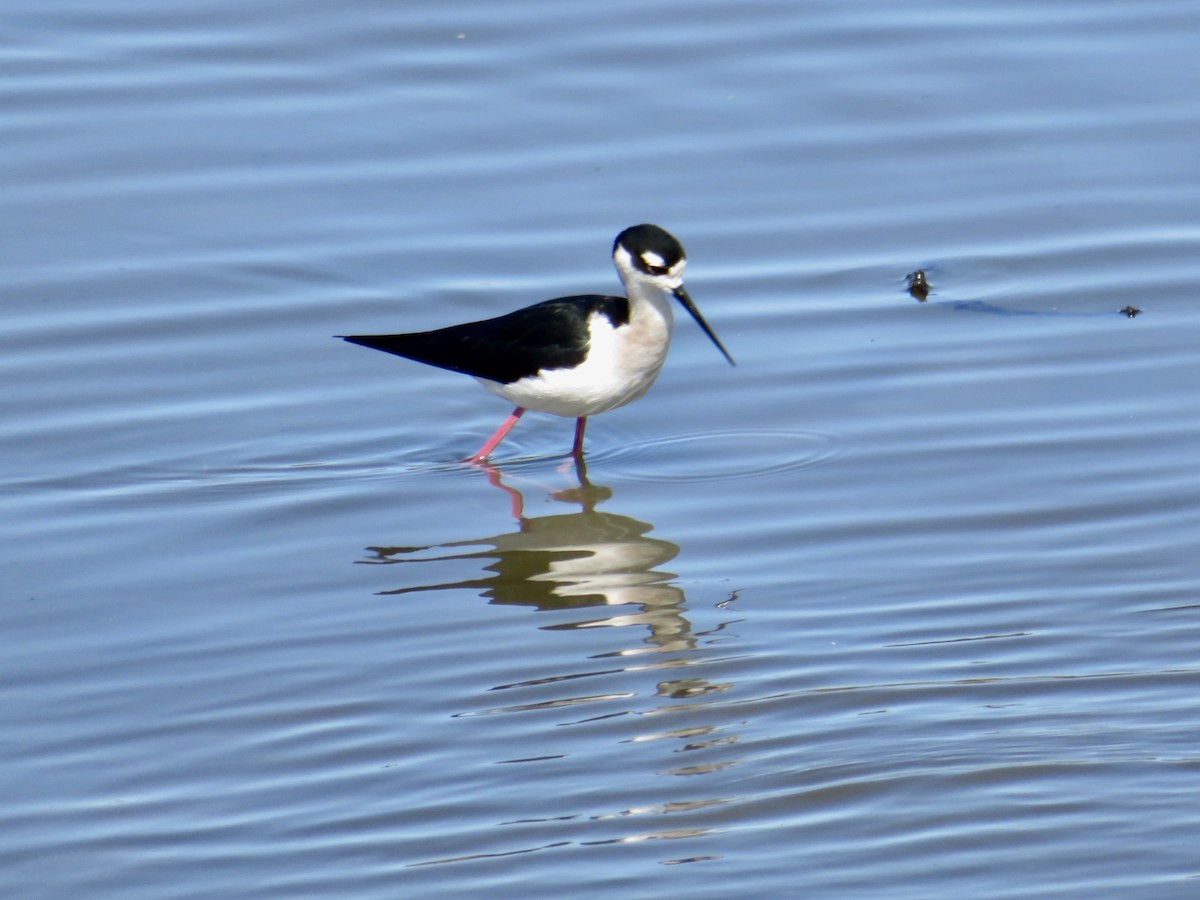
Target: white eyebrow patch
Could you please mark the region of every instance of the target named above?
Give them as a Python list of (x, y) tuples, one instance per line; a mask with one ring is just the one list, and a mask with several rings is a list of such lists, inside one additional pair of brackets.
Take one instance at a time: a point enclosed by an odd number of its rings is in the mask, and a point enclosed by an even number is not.
[(647, 266), (660, 268), (664, 267), (666, 263), (665, 259), (655, 252), (647, 250), (642, 252), (641, 257)]

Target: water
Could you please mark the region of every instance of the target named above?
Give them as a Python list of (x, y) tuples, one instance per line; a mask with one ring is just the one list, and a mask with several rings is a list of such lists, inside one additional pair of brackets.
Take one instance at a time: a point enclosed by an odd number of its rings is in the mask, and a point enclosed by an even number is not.
[[(4, 750), (0, 858), (5, 895), (27, 897), (579, 896), (1190, 897), (1197, 893), (1200, 674), (1197, 329), (1198, 12), (1191, 3), (717, 3), (457, 5), (223, 3), (177, 9), (127, 1), (9, 5), (3, 53), (0, 452)], [(733, 370), (685, 317), (663, 377), (644, 401), (591, 422), (585, 472), (569, 462), (570, 422), (530, 415), (504, 444), (495, 471), (457, 465), (509, 411), (469, 380), (346, 345), (330, 335), (429, 328), (485, 316), (562, 293), (614, 290), (607, 248), (623, 226), (656, 220), (688, 246), (690, 292), (740, 364)], [(923, 268), (934, 288), (923, 304), (905, 292), (905, 275)]]

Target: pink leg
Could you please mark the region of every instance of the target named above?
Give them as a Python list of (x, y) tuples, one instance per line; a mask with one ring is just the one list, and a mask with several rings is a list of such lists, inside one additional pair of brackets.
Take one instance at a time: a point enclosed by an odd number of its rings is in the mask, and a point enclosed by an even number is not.
[(509, 417), (477, 452), (463, 461), (479, 463), (485, 461), (491, 453), (501, 442), (525, 412), (525, 408), (517, 407)]
[(577, 457), (581, 457), (583, 452), (584, 438), (584, 434), (586, 426), (586, 417), (579, 417), (577, 421), (574, 444), (572, 450), (572, 454)]

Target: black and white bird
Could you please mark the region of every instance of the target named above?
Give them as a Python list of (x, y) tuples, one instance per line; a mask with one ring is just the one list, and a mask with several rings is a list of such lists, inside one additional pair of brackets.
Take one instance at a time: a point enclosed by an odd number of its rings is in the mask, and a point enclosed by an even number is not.
[(582, 295), (551, 299), (498, 317), (421, 333), (339, 336), (349, 342), (472, 376), (492, 392), (517, 405), (512, 414), (468, 462), (484, 462), (528, 409), (577, 419), (573, 454), (581, 455), (587, 418), (622, 406), (642, 397), (658, 377), (668, 353), (674, 322), (671, 298), (683, 305), (732, 366), (734, 360), (701, 315), (683, 285), (686, 254), (678, 239), (654, 224), (640, 224), (621, 231), (613, 245), (613, 261), (628, 296)]

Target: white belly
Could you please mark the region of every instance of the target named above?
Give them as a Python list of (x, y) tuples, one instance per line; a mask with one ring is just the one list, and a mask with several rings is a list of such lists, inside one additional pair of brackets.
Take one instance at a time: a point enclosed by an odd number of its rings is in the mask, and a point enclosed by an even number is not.
[(587, 359), (575, 368), (542, 370), (537, 374), (506, 385), (482, 378), (476, 379), (494, 393), (523, 408), (569, 417), (591, 416), (622, 406), (642, 397), (657, 379), (667, 356), (673, 324), (669, 307), (657, 308), (659, 304), (637, 304), (632, 312), (630, 322), (615, 329), (604, 315), (594, 315), (589, 322), (590, 342)]

